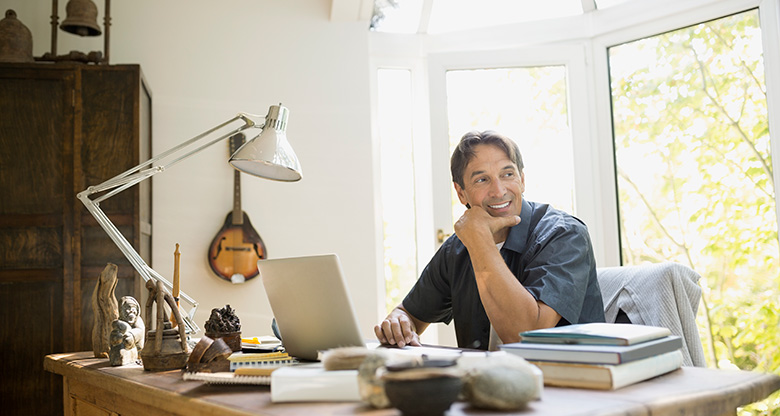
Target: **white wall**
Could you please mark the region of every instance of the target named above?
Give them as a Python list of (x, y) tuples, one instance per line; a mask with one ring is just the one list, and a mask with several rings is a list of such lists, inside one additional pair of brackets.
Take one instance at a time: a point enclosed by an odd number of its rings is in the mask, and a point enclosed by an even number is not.
[[(303, 179), (296, 183), (279, 183), (242, 175), (243, 206), (267, 246), (271, 258), (327, 253), (339, 254), (364, 336), (373, 337), (373, 325), (379, 320), (377, 293), (382, 290), (377, 266), (369, 108), (368, 32), (366, 23), (329, 21), (330, 0), (234, 0), (219, 2), (203, 0), (121, 0), (111, 2), (110, 64), (140, 64), (153, 93), (153, 152), (157, 154), (235, 115), (239, 111), (265, 115), (269, 106), (280, 102), (290, 109), (288, 137), (303, 166)], [(235, 286), (212, 275), (205, 252), (232, 207), (233, 170), (227, 163), (227, 143), (219, 144), (153, 178), (153, 268), (166, 277), (172, 276), (174, 243), (180, 243), (182, 290), (201, 303), (194, 321), (202, 327), (212, 309), (230, 304), (241, 318), (244, 335), (267, 335), (272, 314), (259, 278)], [(35, 57), (50, 51), (50, 3), (45, 1), (3, 0), (2, 12), (11, 7), (33, 34)], [(81, 38), (59, 30), (58, 52), (103, 50), (103, 38)], [(93, 0), (99, 9), (98, 24), (103, 25), (103, 1)], [(60, 22), (65, 19), (66, 0), (59, 1)]]

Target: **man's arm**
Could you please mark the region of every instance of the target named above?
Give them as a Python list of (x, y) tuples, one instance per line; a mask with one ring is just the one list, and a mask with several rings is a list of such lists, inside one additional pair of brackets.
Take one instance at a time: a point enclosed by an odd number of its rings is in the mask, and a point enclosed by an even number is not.
[(471, 207), (455, 224), (455, 232), (468, 250), (481, 300), (491, 324), (501, 340), (506, 343), (519, 341), (519, 333), (524, 331), (555, 326), (561, 317), (557, 312), (544, 303), (535, 299), (516, 278), (506, 265), (494, 241), (494, 234), (519, 223), (520, 217), (492, 217), (480, 207)]
[(392, 310), (388, 316), (379, 324), (374, 327), (377, 338), (382, 344), (396, 345), (400, 347), (407, 345), (421, 346), (418, 335), (422, 333), (427, 327), (429, 323), (419, 320), (406, 311), (402, 304)]

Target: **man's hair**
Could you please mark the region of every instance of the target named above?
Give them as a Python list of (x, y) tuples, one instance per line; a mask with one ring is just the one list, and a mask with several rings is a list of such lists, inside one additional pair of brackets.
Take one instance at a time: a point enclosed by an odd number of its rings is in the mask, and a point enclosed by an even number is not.
[(463, 176), (467, 165), (475, 154), (475, 148), (477, 145), (486, 144), (495, 146), (502, 150), (507, 156), (517, 167), (519, 172), (522, 172), (524, 166), (521, 154), (517, 145), (514, 141), (503, 135), (491, 130), (481, 132), (477, 131), (470, 131), (463, 136), (453, 153), (451, 157), (451, 173), (453, 181), (464, 188), (464, 180)]

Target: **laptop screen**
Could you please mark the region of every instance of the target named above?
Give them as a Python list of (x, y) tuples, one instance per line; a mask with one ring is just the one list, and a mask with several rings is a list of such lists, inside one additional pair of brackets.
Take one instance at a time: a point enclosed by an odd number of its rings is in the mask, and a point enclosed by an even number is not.
[(360, 332), (355, 312), (347, 290), (339, 259), (335, 254), (261, 260), (257, 262), (259, 273), (282, 338), (282, 344), (290, 355), (305, 360), (318, 360), (318, 353), (328, 349), (345, 346), (364, 346), (365, 342)]

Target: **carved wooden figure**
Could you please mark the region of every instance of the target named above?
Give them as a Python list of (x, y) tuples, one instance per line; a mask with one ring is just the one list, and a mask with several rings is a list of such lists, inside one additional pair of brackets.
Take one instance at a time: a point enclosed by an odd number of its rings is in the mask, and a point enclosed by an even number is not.
[(108, 357), (110, 348), (109, 337), (112, 331), (112, 324), (119, 316), (117, 302), (115, 295), (115, 289), (117, 285), (117, 266), (109, 262), (100, 274), (92, 296), (92, 305), (94, 316), (94, 323), (92, 333), (92, 344), (95, 357)]
[(151, 371), (163, 371), (184, 368), (189, 357), (189, 349), (187, 343), (184, 325), (178, 325), (177, 329), (173, 329), (165, 309), (165, 304), (169, 307), (177, 322), (183, 322), (179, 311), (172, 296), (165, 291), (161, 280), (155, 283), (150, 280), (146, 284), (149, 294), (145, 311), (146, 321), (152, 322), (153, 304), (157, 302), (156, 315), (156, 327), (147, 331), (145, 346), (141, 353), (144, 369)]

